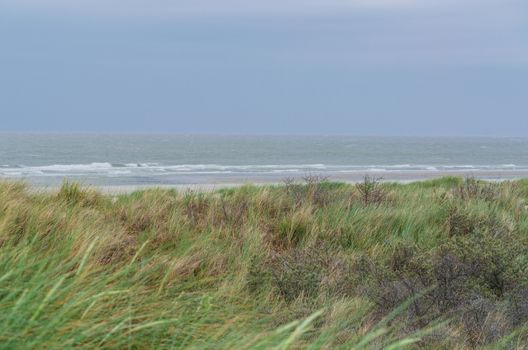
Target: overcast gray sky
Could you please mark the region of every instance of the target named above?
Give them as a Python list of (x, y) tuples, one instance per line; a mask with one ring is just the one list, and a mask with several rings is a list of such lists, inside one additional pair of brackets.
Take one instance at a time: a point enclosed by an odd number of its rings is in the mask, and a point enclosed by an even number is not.
[(0, 131), (174, 132), (185, 133), (341, 133), (364, 135), (469, 135), (528, 136), (528, 2), (524, 0), (190, 0), (1, 0), (0, 8)]

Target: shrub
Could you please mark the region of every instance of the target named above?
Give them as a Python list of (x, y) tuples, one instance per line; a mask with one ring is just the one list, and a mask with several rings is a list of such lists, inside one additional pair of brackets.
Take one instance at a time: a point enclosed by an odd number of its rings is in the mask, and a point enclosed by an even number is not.
[(407, 318), (414, 320), (414, 327), (420, 328), (441, 317), (450, 317), (454, 319), (454, 324), (462, 328), (466, 336), (465, 341), (472, 346), (487, 344), (507, 335), (528, 320), (528, 307), (521, 301), (528, 287), (528, 277), (521, 271), (526, 271), (528, 261), (517, 258), (523, 254), (523, 248), (517, 246), (515, 242), (486, 235), (475, 235), (471, 236), (460, 236), (448, 241), (430, 253), (418, 254), (411, 248), (396, 247), (386, 265), (364, 257), (359, 268), (367, 282), (365, 293), (376, 303), (378, 312), (382, 315), (411, 297), (426, 291), (423, 297), (414, 301), (406, 314)]
[(351, 262), (345, 258), (334, 254), (328, 249), (320, 247), (312, 247), (305, 249), (296, 248), (289, 250), (272, 252), (262, 261), (254, 260), (248, 279), (248, 284), (252, 290), (256, 290), (265, 281), (269, 282), (276, 291), (278, 295), (288, 302), (291, 302), (302, 296), (307, 300), (313, 302), (323, 297), (340, 297), (353, 295), (354, 290), (353, 266)]
[(318, 175), (308, 174), (302, 177), (302, 183), (298, 183), (294, 178), (287, 178), (283, 180), (285, 191), (293, 201), (296, 207), (301, 206), (304, 202), (308, 202), (318, 208), (323, 208), (340, 199), (343, 194), (342, 192), (344, 184), (332, 182), (328, 181), (328, 177)]
[(373, 177), (369, 175), (365, 175), (363, 181), (356, 184), (356, 188), (359, 193), (360, 199), (362, 203), (366, 206), (371, 205), (379, 205), (384, 201), (386, 197), (386, 193), (381, 186), (380, 182), (381, 178)]
[(272, 256), (269, 263), (272, 280), (272, 285), (278, 290), (278, 294), (285, 298), (288, 301), (292, 301), (301, 295), (307, 298), (316, 298), (319, 292), (319, 287), (322, 279), (325, 266), (327, 263), (325, 257), (318, 254), (313, 251), (307, 252), (295, 249), (288, 252), (276, 254)]
[(458, 185), (451, 191), (454, 197), (458, 198), (464, 201), (478, 199), (486, 201), (491, 201), (495, 200), (499, 196), (499, 192), (500, 188), (497, 184), (489, 183), (485, 183), (476, 179), (473, 177), (466, 177), (462, 183)]

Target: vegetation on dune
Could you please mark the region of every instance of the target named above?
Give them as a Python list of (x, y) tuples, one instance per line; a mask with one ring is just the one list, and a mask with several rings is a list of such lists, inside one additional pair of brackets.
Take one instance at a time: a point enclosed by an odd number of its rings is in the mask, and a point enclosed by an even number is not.
[(380, 183), (371, 177), (356, 185), (339, 184), (309, 175), (302, 184), (290, 180), (280, 186), (248, 186), (209, 193), (151, 190), (116, 196), (105, 196), (74, 184), (65, 184), (57, 194), (32, 193), (19, 183), (0, 183), (0, 349), (76, 348), (161, 349), (166, 348), (233, 349), (303, 348), (314, 349), (420, 349), (525, 349), (528, 345), (528, 181), (488, 183), (470, 179), (448, 178), (409, 184)]

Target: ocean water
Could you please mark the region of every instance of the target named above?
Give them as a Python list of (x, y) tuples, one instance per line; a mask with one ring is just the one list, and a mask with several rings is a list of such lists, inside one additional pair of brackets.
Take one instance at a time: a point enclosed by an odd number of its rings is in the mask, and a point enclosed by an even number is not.
[(329, 136), (236, 136), (180, 135), (40, 134), (0, 134), (0, 178), (23, 179), (36, 185), (56, 185), (67, 179), (95, 185), (165, 185), (200, 184), (224, 182), (265, 181), (278, 181), (287, 177), (301, 177), (307, 174), (316, 174), (338, 179), (354, 179), (369, 173), (380, 175), (386, 179), (416, 179), (451, 173), (493, 178), (521, 177), (528, 173), (528, 138), (428, 138)]

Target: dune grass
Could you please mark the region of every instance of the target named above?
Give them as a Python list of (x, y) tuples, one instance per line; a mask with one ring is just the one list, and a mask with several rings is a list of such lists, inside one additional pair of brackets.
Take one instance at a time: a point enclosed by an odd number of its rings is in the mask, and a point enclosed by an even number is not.
[(357, 185), (334, 183), (313, 177), (302, 184), (289, 181), (281, 186), (247, 186), (208, 193), (150, 190), (117, 196), (106, 196), (67, 182), (56, 194), (41, 194), (28, 191), (22, 183), (0, 182), (0, 349), (50, 348), (161, 349), (165, 348), (220, 349), (417, 349), (525, 349), (528, 345), (528, 181), (488, 183), (471, 179), (447, 178), (409, 184), (378, 183), (374, 178)]

